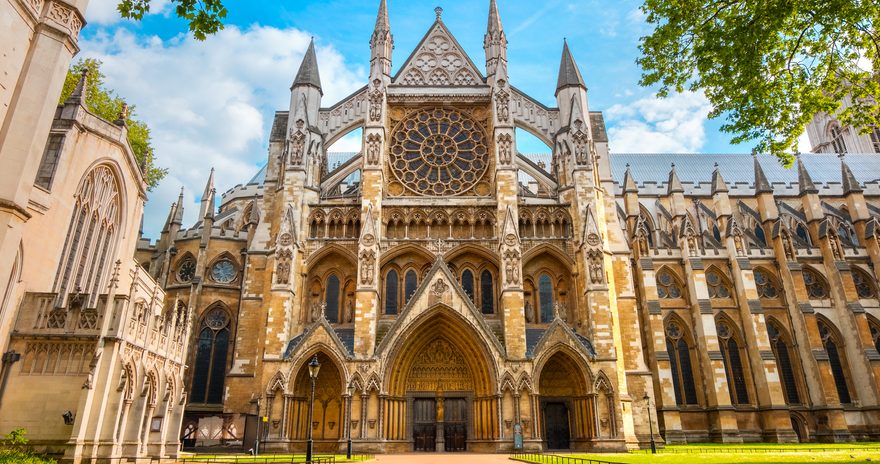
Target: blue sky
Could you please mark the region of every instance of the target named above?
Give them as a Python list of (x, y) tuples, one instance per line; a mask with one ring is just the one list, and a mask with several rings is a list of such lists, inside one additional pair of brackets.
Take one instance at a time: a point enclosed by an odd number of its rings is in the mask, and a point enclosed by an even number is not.
[[(155, 238), (181, 186), (185, 187), (188, 222), (195, 222), (196, 205), (211, 167), (217, 168), (217, 189), (220, 193), (249, 179), (264, 164), (272, 112), (289, 107), (289, 87), (310, 38), (315, 36), (324, 91), (323, 105), (328, 107), (366, 82), (369, 63), (369, 42), (379, 0), (265, 1), (225, 0), (229, 10), (227, 29), (201, 43), (186, 35), (184, 23), (170, 14), (168, 0), (153, 0), (154, 12), (139, 23), (119, 20), (113, 0), (91, 0), (87, 14), (88, 25), (83, 31), (80, 56), (102, 59), (108, 85), (137, 107), (137, 115), (151, 126), (159, 163), (172, 172), (152, 194), (146, 210), (145, 234)], [(510, 82), (545, 104), (555, 106), (554, 91), (564, 36), (568, 41), (589, 88), (590, 110), (604, 111), (613, 152), (749, 152), (750, 146), (730, 146), (730, 136), (719, 132), (720, 121), (706, 120), (710, 108), (703, 95), (683, 94), (658, 101), (650, 89), (639, 87), (638, 39), (649, 32), (637, 1), (497, 0), (508, 40)], [(488, 0), (389, 0), (390, 19), (395, 42), (394, 65), (400, 67), (435, 19), (434, 7), (443, 6), (443, 21), (481, 69), (485, 60), (482, 44), (487, 22)], [(518, 143), (521, 152), (545, 152), (549, 149), (523, 136)], [(357, 137), (351, 137), (330, 148), (334, 151), (356, 151), (360, 145)]]

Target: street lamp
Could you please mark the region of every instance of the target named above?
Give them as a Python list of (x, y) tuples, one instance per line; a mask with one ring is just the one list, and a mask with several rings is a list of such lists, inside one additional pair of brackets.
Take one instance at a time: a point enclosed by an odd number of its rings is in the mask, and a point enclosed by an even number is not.
[(308, 429), (308, 436), (306, 454), (306, 461), (308, 464), (312, 464), (313, 460), (313, 428), (312, 424), (313, 420), (314, 396), (315, 392), (315, 384), (321, 366), (316, 355), (315, 355), (308, 365), (311, 387), (311, 392), (309, 406), (307, 427)]
[(653, 424), (652, 419), (650, 398), (646, 391), (643, 398), (647, 406), (649, 417), (650, 442), (651, 450), (651, 454), (656, 454), (656, 445), (653, 434)]
[(347, 414), (348, 420), (346, 425), (347, 427), (347, 448), (346, 459), (350, 461), (352, 458), (352, 448), (351, 425), (352, 397), (354, 389), (352, 385), (349, 385), (347, 388), (348, 395)]

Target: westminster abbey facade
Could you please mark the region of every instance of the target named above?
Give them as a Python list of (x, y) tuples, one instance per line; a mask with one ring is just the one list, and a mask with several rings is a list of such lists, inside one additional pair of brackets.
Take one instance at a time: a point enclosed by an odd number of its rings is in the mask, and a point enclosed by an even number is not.
[[(310, 47), (292, 85), (289, 109), (276, 113), (270, 136), (268, 164), (254, 179), (217, 197), (211, 173), (196, 224), (183, 224), (183, 202), (173, 205), (159, 240), (139, 242), (137, 259), (165, 289), (165, 303), (193, 310), (182, 443), (193, 446), (262, 443), (265, 449), (303, 451), (310, 430), (320, 451), (340, 450), (351, 437), (357, 452), (509, 451), (521, 435), (525, 449), (624, 450), (648, 445), (651, 431), (665, 443), (839, 441), (880, 439), (880, 315), (876, 271), (880, 263), (880, 164), (876, 155), (800, 155), (796, 170), (781, 169), (773, 159), (746, 155), (618, 155), (610, 152), (602, 112), (590, 111), (586, 84), (567, 44), (563, 48), (553, 107), (545, 106), (517, 89), (507, 76), (507, 42), (495, 1), (490, 1), (484, 71), (469, 58), (443, 21), (442, 9), (415, 50), (392, 72), (393, 37), (384, 0), (371, 39), (370, 82), (340, 102), (324, 102), (314, 46)], [(516, 130), (524, 130), (546, 143), (552, 154), (534, 157), (517, 152)], [(362, 151), (348, 156), (327, 153), (329, 146), (356, 128), (363, 131)], [(307, 364), (316, 357), (320, 363), (312, 421), (308, 419), (310, 383)]]

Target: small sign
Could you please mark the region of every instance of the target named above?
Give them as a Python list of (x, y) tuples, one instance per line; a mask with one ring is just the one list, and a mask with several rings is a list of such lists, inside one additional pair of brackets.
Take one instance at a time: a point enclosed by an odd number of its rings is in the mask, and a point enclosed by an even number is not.
[(262, 419), (263, 422), (266, 423), (270, 420), (269, 419), (268, 416), (263, 416)]

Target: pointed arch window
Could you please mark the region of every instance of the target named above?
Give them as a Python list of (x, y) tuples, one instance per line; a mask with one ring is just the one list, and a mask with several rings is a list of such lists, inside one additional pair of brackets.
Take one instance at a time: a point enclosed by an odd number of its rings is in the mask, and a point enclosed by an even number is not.
[(196, 261), (190, 256), (186, 256), (181, 262), (178, 267), (176, 275), (178, 282), (183, 283), (188, 283), (192, 281), (195, 276), (196, 270)]
[(462, 288), (466, 294), (471, 300), (473, 302), (475, 302), (475, 290), (474, 275), (472, 271), (467, 269), (462, 272), (461, 279)]
[(664, 299), (675, 299), (682, 298), (683, 293), (681, 287), (676, 278), (672, 275), (670, 271), (663, 269), (658, 273), (657, 284), (657, 289), (659, 298)]
[(779, 370), (785, 398), (787, 404), (800, 404), (799, 392), (793, 366), (790, 348), (788, 343), (782, 334), (782, 330), (773, 323), (768, 321), (767, 326), (768, 335), (773, 353)]
[(117, 232), (123, 215), (120, 197), (120, 190), (115, 175), (109, 166), (100, 165), (88, 172), (75, 196), (75, 205), (67, 236), (69, 240), (65, 245), (65, 250), (57, 272), (56, 291), (62, 300), (72, 291), (91, 295), (86, 307), (92, 307), (107, 275), (103, 270), (107, 268), (109, 258), (117, 242)]
[(808, 232), (806, 228), (803, 224), (798, 223), (795, 232), (796, 235), (800, 240), (803, 245), (807, 247), (811, 247), (811, 241)]
[(874, 346), (877, 351), (880, 352), (880, 323), (869, 319), (869, 325), (871, 338)]
[(841, 154), (847, 153), (847, 150), (843, 135), (843, 132), (839, 125), (835, 124), (830, 128), (829, 132), (831, 137), (831, 144), (834, 150), (834, 153)]
[(829, 295), (829, 290), (827, 285), (824, 281), (815, 271), (808, 269), (803, 269), (803, 279), (810, 299), (821, 300), (827, 299)]
[(875, 153), (880, 153), (880, 127), (875, 126), (871, 133), (871, 139), (874, 151)]
[(859, 299), (877, 299), (877, 292), (876, 288), (872, 282), (872, 280), (864, 271), (854, 268), (853, 267), (852, 276), (853, 280)]
[(493, 276), (491, 272), (485, 269), (481, 274), (480, 279), (480, 287), (481, 309), (483, 314), (494, 314), (494, 289)]
[(539, 277), (539, 285), (538, 294), (539, 292), (540, 320), (543, 323), (550, 323), (554, 318), (553, 286), (551, 277), (547, 273), (542, 273)]
[(728, 385), (729, 391), (733, 404), (744, 405), (749, 403), (749, 398), (746, 378), (742, 363), (742, 354), (740, 350), (740, 345), (734, 335), (733, 330), (734, 330), (728, 322), (723, 320), (716, 323), (716, 327), (721, 349), (722, 356), (728, 381)]
[(765, 248), (767, 247), (766, 235), (763, 228), (760, 224), (755, 224), (754, 231), (757, 243), (760, 247)]
[(192, 403), (205, 404), (222, 404), (223, 394), (227, 358), (230, 336), (230, 319), (224, 308), (216, 307), (208, 310), (201, 322), (195, 361), (191, 399)]
[(404, 280), (404, 304), (408, 304), (409, 300), (410, 300), (416, 291), (418, 286), (418, 276), (415, 270), (410, 269), (406, 274)]
[(386, 274), (385, 285), (385, 314), (390, 315), (396, 315), (398, 312), (398, 294), (399, 278), (396, 270), (391, 270)]
[(777, 286), (764, 270), (757, 269), (754, 271), (755, 281), (759, 297), (763, 299), (774, 299), (779, 298), (780, 292)]
[(331, 274), (328, 278), (325, 293), (325, 317), (329, 323), (339, 323), (340, 294), (340, 280), (335, 274)]
[(852, 403), (845, 373), (845, 365), (841, 350), (843, 346), (825, 321), (819, 320), (818, 325), (819, 334), (822, 340), (829, 362), (839, 399), (841, 404), (847, 404)]
[(709, 293), (710, 298), (717, 299), (726, 299), (731, 297), (731, 292), (724, 278), (719, 271), (712, 269), (706, 275)]
[(666, 345), (670, 361), (670, 368), (672, 372), (674, 392), (677, 405), (698, 405), (697, 399), (696, 390), (693, 374), (690, 349), (684, 336), (684, 332), (680, 324), (676, 321), (669, 321), (666, 326)]

